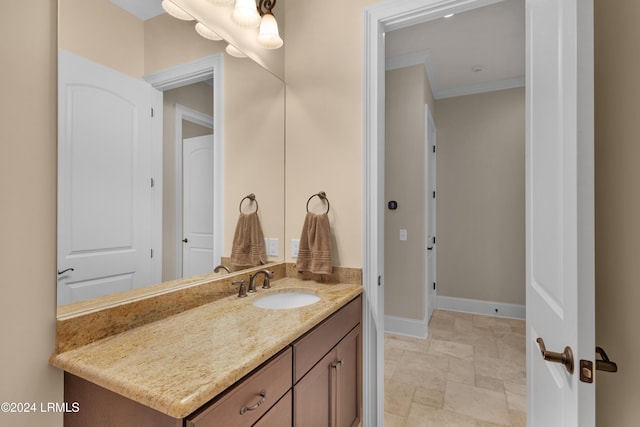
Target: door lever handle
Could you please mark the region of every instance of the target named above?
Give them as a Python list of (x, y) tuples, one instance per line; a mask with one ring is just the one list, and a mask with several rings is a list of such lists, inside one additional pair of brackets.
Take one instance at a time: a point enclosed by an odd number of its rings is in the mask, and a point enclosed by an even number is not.
[(74, 268), (69, 268), (62, 270), (63, 271), (58, 270), (58, 275), (61, 275), (69, 271), (74, 271)]
[(568, 373), (572, 375), (574, 371), (574, 362), (573, 353), (570, 347), (567, 345), (562, 353), (547, 351), (543, 340), (540, 336), (536, 341), (538, 344), (542, 355), (545, 361), (547, 361), (564, 365)]
[(599, 370), (609, 372), (617, 372), (617, 363), (610, 361), (605, 351), (600, 347), (596, 347), (596, 353), (600, 355), (602, 359), (600, 360), (596, 359), (596, 370)]

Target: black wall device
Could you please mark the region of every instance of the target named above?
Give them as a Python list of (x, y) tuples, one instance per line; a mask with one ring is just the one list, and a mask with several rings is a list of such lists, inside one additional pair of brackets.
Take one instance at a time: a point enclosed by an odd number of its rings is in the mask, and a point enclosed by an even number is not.
[(398, 202), (393, 200), (388, 202), (388, 208), (391, 210), (396, 210), (398, 206)]

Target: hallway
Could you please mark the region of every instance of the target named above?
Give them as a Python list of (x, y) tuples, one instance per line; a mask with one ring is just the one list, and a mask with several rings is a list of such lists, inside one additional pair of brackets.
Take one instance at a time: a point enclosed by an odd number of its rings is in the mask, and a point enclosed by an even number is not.
[(434, 312), (429, 327), (429, 338), (423, 340), (385, 333), (385, 427), (447, 426), (492, 427), (503, 426), (526, 426), (526, 394), (525, 321), (438, 310)]

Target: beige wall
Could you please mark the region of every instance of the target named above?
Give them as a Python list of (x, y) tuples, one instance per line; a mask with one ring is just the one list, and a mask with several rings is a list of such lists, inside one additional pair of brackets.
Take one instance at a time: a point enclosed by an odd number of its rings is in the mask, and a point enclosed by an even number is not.
[[(176, 206), (176, 181), (175, 177), (176, 171), (175, 163), (176, 159), (175, 152), (175, 105), (179, 104), (209, 116), (213, 116), (213, 88), (205, 82), (198, 83), (166, 91), (163, 94), (163, 212), (163, 228), (162, 232), (163, 244), (162, 280), (165, 281), (177, 278), (176, 267)], [(183, 138), (189, 137), (185, 134), (188, 127), (183, 125)], [(207, 133), (198, 133), (198, 135), (211, 134), (212, 129), (206, 129)]]
[(638, 74), (640, 55), (637, 44), (640, 39), (640, 3), (636, 0), (595, 0), (595, 106), (596, 212), (596, 344), (603, 347), (611, 359), (618, 363), (619, 372), (614, 374), (598, 372), (596, 386), (597, 403), (596, 412), (598, 426), (632, 427), (637, 425), (640, 418), (640, 334), (637, 329), (640, 324), (640, 311), (637, 307), (640, 300), (640, 190), (640, 145), (638, 141), (638, 128), (640, 89)]
[[(398, 202), (398, 208), (394, 210), (385, 209), (385, 315), (422, 320), (426, 315), (425, 291), (425, 103), (429, 103), (433, 110), (433, 101), (424, 66), (416, 65), (386, 72), (385, 127), (385, 201), (394, 200)], [(399, 241), (399, 229), (406, 229), (408, 237), (406, 241)]]
[[(144, 74), (144, 26), (143, 22), (109, 1), (101, 0), (59, 0), (60, 9), (59, 41), (58, 45), (60, 49), (66, 50), (119, 71), (135, 78), (141, 78)], [(27, 22), (27, 17), (21, 17)]]
[[(239, 203), (247, 194), (254, 193), (259, 206), (258, 214), (265, 238), (278, 238), (280, 243), (280, 255), (274, 259), (283, 260), (284, 224), (284, 210), (285, 150), (284, 143), (285, 87), (281, 81), (250, 60), (225, 56), (225, 98), (224, 161), (225, 165), (224, 176), (225, 193), (224, 198), (224, 254), (230, 256), (234, 233), (239, 213)], [(243, 205), (243, 212), (252, 212), (251, 208), (246, 201)]]
[(525, 207), (524, 163), (525, 117), (524, 87), (488, 93), (436, 100), (437, 150), (437, 278), (438, 296), (445, 296), (525, 305)]
[[(363, 178), (362, 152), (363, 76), (362, 62), (363, 42), (362, 35), (363, 7), (376, 2), (369, 0), (328, 0), (323, 2), (321, 8), (314, 2), (297, 0), (285, 2), (286, 20), (286, 51), (285, 72), (287, 85), (286, 134), (286, 239), (299, 238), (305, 214), (305, 204), (310, 195), (325, 190), (331, 203), (330, 221), (334, 237), (334, 264), (347, 267), (362, 267), (362, 228)], [(331, 17), (329, 30), (324, 19), (318, 18), (327, 14)], [(287, 259), (291, 259), (289, 245), (287, 241)]]
[[(3, 58), (2, 73), (2, 96), (0, 102), (0, 225), (0, 258), (1, 278), (3, 296), (0, 300), (0, 336), (2, 340), (0, 355), (0, 402), (38, 402), (63, 402), (62, 372), (48, 365), (47, 360), (54, 347), (54, 334), (56, 303), (55, 287), (56, 251), (56, 57), (57, 4), (55, 0), (26, 0), (6, 3), (0, 17), (0, 23), (4, 36), (0, 38), (0, 52)], [(45, 426), (50, 427), (62, 426), (62, 415), (53, 413), (17, 414), (0, 413), (0, 424), (15, 427)]]

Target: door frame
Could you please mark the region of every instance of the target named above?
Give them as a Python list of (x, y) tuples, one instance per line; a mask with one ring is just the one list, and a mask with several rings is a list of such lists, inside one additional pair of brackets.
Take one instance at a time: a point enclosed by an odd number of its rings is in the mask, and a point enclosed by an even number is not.
[[(218, 53), (182, 64), (164, 69), (152, 74), (142, 77), (156, 89), (164, 91), (187, 85), (212, 79), (213, 97), (213, 111), (212, 124), (214, 141), (213, 146), (214, 183), (213, 188), (214, 217), (213, 221), (214, 245), (213, 249), (214, 265), (218, 265), (223, 254), (224, 234), (224, 152), (223, 148), (224, 134), (224, 53)], [(182, 248), (180, 244), (180, 266), (175, 273), (182, 272)], [(190, 114), (182, 109), (182, 113), (195, 117), (194, 121), (203, 118), (196, 114)], [(181, 243), (182, 237), (178, 238), (178, 231), (176, 231), (177, 242)], [(180, 147), (183, 145), (180, 137)], [(179, 110), (176, 108), (176, 117)], [(183, 167), (180, 163), (180, 172)], [(180, 160), (182, 155), (180, 150)]]
[(363, 98), (363, 280), (363, 391), (363, 424), (382, 426), (384, 421), (384, 236), (384, 194), (385, 106), (385, 47), (384, 33), (442, 17), (450, 13), (458, 13), (501, 2), (503, 0), (386, 0), (363, 9)]
[[(180, 104), (175, 104), (174, 127), (175, 182), (175, 238), (176, 262), (175, 269), (177, 278), (183, 277), (183, 254), (184, 246), (182, 241), (183, 237), (183, 183), (184, 179), (183, 172), (183, 150), (182, 121), (185, 120), (211, 129), (215, 139), (213, 117), (201, 113)], [(217, 214), (214, 207), (214, 222)], [(215, 261), (213, 265), (217, 265), (220, 263)]]

